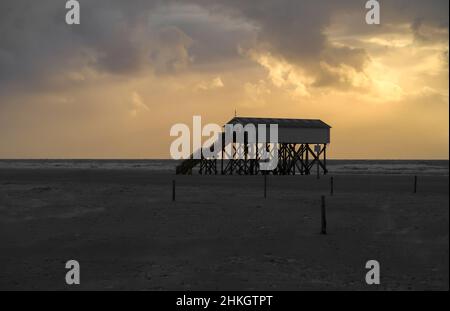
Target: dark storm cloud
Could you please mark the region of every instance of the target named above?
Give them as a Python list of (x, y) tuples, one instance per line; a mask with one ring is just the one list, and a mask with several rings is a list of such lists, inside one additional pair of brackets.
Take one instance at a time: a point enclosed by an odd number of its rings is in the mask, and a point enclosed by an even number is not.
[(401, 0), (381, 1), (381, 15), (382, 25), (378, 26), (369, 25), (365, 23), (365, 0), (342, 0), (338, 1), (320, 0), (279, 0), (242, 1), (236, 0), (224, 1), (216, 0), (215, 5), (224, 10), (248, 20), (258, 27), (258, 43), (273, 54), (286, 60), (306, 70), (316, 78), (315, 86), (347, 86), (342, 84), (343, 77), (325, 70), (320, 65), (321, 60), (332, 66), (346, 65), (360, 72), (370, 60), (369, 54), (364, 49), (336, 46), (330, 43), (324, 31), (332, 23), (332, 18), (338, 15), (344, 16), (355, 14), (361, 17), (346, 31), (362, 35), (367, 34), (374, 35), (389, 32), (393, 25), (402, 24), (410, 24), (413, 32), (417, 37), (424, 38), (420, 32), (420, 27), (426, 24), (431, 26), (444, 28), (448, 30), (448, 0), (423, 1), (419, 0)]
[[(2, 1), (0, 4), (0, 81), (13, 80), (17, 78), (25, 80), (36, 74), (41, 73), (45, 75), (45, 73), (53, 70), (62, 64), (54, 60), (68, 56), (71, 58), (67, 62), (73, 61), (73, 54), (71, 51), (76, 48), (76, 43), (72, 41), (63, 39), (69, 35), (64, 27), (55, 27), (55, 22), (58, 11), (58, 5), (49, 5), (49, 3), (44, 1), (39, 5), (33, 6), (27, 1)], [(62, 15), (64, 10), (59, 10)]]
[(102, 69), (114, 73), (128, 73), (137, 70), (140, 66), (143, 46), (139, 38), (135, 38), (137, 28), (145, 13), (140, 8), (145, 5), (147, 10), (151, 10), (156, 3), (149, 1), (134, 1), (134, 5), (125, 5), (125, 1), (81, 1), (81, 25), (71, 26), (65, 24), (65, 1), (47, 0), (32, 3), (21, 0), (15, 1), (9, 0), (1, 2), (0, 17), (1, 32), (0, 37), (0, 79), (9, 79), (20, 78), (21, 81), (34, 80), (36, 76), (43, 77), (63, 71), (81, 68), (85, 66)]
[[(361, 14), (361, 20), (353, 31), (362, 33), (383, 31), (383, 27), (368, 26), (364, 22), (364, 0), (327, 1), (323, 0), (260, 0), (256, 1), (220, 0), (202, 1), (196, 0), (182, 1), (133, 0), (129, 1), (111, 0), (81, 1), (81, 26), (66, 26), (64, 19), (65, 13), (64, 0), (45, 0), (39, 1), (5, 0), (0, 2), (0, 80), (3, 87), (12, 83), (18, 83), (30, 88), (50, 81), (64, 83), (67, 72), (90, 68), (102, 73), (129, 76), (148, 67), (158, 74), (175, 72), (181, 68), (203, 64), (212, 64), (240, 57), (236, 50), (238, 46), (264, 49), (312, 72), (317, 71), (319, 62), (324, 60), (331, 65), (344, 64), (361, 71), (368, 59), (365, 50), (331, 46), (324, 32), (335, 14), (356, 12)], [(409, 23), (412, 30), (420, 34), (421, 27), (426, 24), (448, 29), (448, 1), (393, 0), (381, 2), (382, 14), (382, 23)]]
[(253, 32), (244, 21), (231, 20), (226, 17), (212, 14), (204, 7), (189, 2), (136, 0), (130, 1), (109, 0), (81, 1), (81, 24), (73, 26), (65, 25), (65, 0), (45, 0), (31, 3), (24, 0), (7, 0), (0, 2), (0, 80), (3, 88), (12, 83), (23, 85), (30, 89), (49, 82), (53, 88), (55, 83), (73, 82), (64, 75), (73, 71), (79, 71), (86, 67), (102, 73), (126, 76), (131, 76), (145, 69), (153, 70), (157, 74), (172, 73), (191, 64), (203, 64), (218, 62), (239, 57), (238, 48), (239, 43), (249, 42)]

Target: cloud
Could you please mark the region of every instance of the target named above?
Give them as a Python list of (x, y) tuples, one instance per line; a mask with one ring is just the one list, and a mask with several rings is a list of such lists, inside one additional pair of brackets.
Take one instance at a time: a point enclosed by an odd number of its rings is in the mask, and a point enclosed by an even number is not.
[[(355, 47), (347, 43), (336, 46), (327, 32), (337, 19), (340, 26), (347, 25), (347, 33), (371, 36), (389, 31), (390, 25), (407, 24), (417, 40), (427, 40), (429, 44), (438, 38), (445, 41), (448, 34), (448, 1), (399, 0), (382, 3), (382, 27), (375, 27), (364, 24), (364, 8), (361, 1), (353, 0), (332, 1), (316, 0), (262, 0), (258, 1), (218, 0), (205, 1), (197, 0), (180, 1), (134, 0), (132, 4), (118, 0), (80, 1), (82, 10), (81, 25), (68, 27), (64, 22), (65, 10), (62, 0), (44, 0), (31, 6), (27, 0), (5, 0), (0, 3), (0, 78), (3, 88), (13, 83), (21, 85), (28, 90), (45, 86), (54, 88), (54, 84), (90, 83), (92, 77), (115, 75), (127, 78), (142, 74), (172, 74), (187, 68), (198, 71), (215, 70), (222, 64), (229, 64), (241, 61), (243, 54), (238, 52), (238, 48), (268, 53), (279, 60), (297, 67), (316, 79), (316, 87), (351, 87), (351, 83), (344, 86), (345, 77), (337, 73), (345, 67), (360, 73), (370, 61), (369, 53), (362, 47)], [(65, 75), (69, 71), (77, 74), (79, 79)], [(335, 68), (333, 74), (323, 68)]]
[(214, 78), (209, 81), (202, 81), (197, 84), (196, 89), (201, 91), (205, 91), (210, 90), (222, 88), (225, 86), (220, 76)]
[[(0, 7), (0, 156), (85, 156), (166, 156), (167, 128), (179, 120), (190, 122), (192, 115), (200, 113), (213, 122), (225, 122), (237, 107), (240, 114), (265, 116), (322, 118), (335, 125), (336, 144), (343, 154), (352, 148), (356, 152), (367, 151), (366, 155), (381, 155), (370, 140), (393, 141), (400, 150), (418, 123), (430, 132), (438, 125), (441, 135), (435, 138), (441, 149), (430, 146), (441, 158), (448, 155), (448, 117), (448, 0), (409, 0), (381, 1), (381, 26), (372, 26), (365, 24), (365, 0), (260, 0), (256, 1), (228, 0), (132, 0), (81, 0), (81, 25), (69, 26), (65, 24), (65, 0), (2, 0)], [(417, 146), (417, 140), (428, 141), (427, 132), (421, 131), (410, 142), (409, 149), (419, 155), (424, 146)], [(152, 134), (154, 144), (141, 144)], [(380, 134), (380, 123), (385, 131)], [(394, 132), (388, 127), (397, 126)]]
[(153, 70), (157, 73), (170, 73), (185, 69), (188, 65), (192, 63), (193, 59), (189, 54), (189, 49), (193, 42), (192, 38), (187, 35), (177, 27), (169, 27), (159, 30), (158, 32), (155, 46), (150, 51), (149, 60)]
[(141, 96), (138, 92), (134, 91), (132, 94), (131, 98), (132, 102), (132, 107), (130, 112), (133, 117), (138, 116), (136, 115), (140, 112), (138, 111), (150, 111), (149, 107), (145, 104)]
[[(75, 75), (77, 84), (93, 82), (90, 78), (116, 76), (125, 79), (147, 74), (173, 74), (192, 66), (216, 65), (223, 61), (240, 57), (237, 50), (239, 44), (248, 39), (252, 30), (245, 22), (237, 23), (227, 17), (216, 15), (196, 4), (181, 4), (174, 1), (147, 1), (135, 0), (132, 5), (123, 1), (114, 0), (108, 1), (81, 1), (81, 24), (74, 26), (65, 25), (64, 17), (66, 12), (63, 2), (56, 0), (44, 0), (32, 5), (26, 0), (7, 0), (0, 2), (0, 87), (4, 90), (13, 86), (20, 86), (22, 91), (30, 91), (43, 88), (52, 89), (57, 85), (73, 84)], [(68, 77), (67, 72), (77, 73)]]
[(262, 54), (258, 52), (250, 52), (250, 56), (262, 66), (267, 69), (269, 78), (276, 87), (287, 89), (294, 96), (310, 96), (308, 88), (312, 83), (312, 79), (309, 77), (300, 69), (287, 62), (282, 59), (278, 59), (269, 53)]

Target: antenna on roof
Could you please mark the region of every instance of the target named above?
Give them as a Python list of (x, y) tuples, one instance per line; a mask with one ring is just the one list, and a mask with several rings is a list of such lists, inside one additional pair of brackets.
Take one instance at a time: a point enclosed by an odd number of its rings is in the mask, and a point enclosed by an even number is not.
[(234, 113), (234, 117), (237, 117), (237, 110), (235, 108)]

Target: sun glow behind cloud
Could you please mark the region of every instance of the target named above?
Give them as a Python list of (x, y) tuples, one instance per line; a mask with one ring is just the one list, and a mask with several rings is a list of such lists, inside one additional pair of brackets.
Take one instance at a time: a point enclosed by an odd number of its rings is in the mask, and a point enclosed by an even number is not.
[[(91, 3), (80, 29), (75, 30), (53, 25), (36, 26), (47, 12), (44, 6), (40, 15), (29, 17), (30, 23), (15, 31), (16, 37), (0, 32), (0, 64), (2, 84), (0, 88), (0, 157), (5, 158), (80, 158), (159, 158), (168, 156), (170, 142), (169, 129), (175, 123), (191, 123), (193, 115), (202, 115), (204, 121), (222, 124), (231, 118), (236, 110), (239, 115), (269, 117), (319, 118), (332, 125), (331, 156), (335, 158), (448, 158), (448, 16), (444, 26), (431, 22), (440, 9), (429, 9), (432, 15), (418, 18), (425, 10), (417, 10), (412, 17), (397, 13), (393, 8), (386, 8), (386, 22), (379, 27), (365, 26), (357, 5), (343, 1), (346, 10), (334, 4), (325, 5), (321, 2), (298, 1), (298, 13), (293, 7), (288, 11), (286, 1), (263, 1), (259, 10), (246, 3), (211, 1), (210, 5), (200, 5), (195, 1), (163, 4), (150, 2), (143, 7), (131, 7), (126, 10), (118, 3), (104, 10), (101, 2)], [(40, 39), (41, 50), (33, 52), (36, 45), (32, 40), (18, 41), (17, 37)], [(45, 34), (40, 29), (55, 29), (53, 33)], [(48, 14), (52, 17), (53, 6), (48, 6)], [(15, 29), (9, 23), (1, 29)], [(60, 54), (53, 55), (56, 46)]]

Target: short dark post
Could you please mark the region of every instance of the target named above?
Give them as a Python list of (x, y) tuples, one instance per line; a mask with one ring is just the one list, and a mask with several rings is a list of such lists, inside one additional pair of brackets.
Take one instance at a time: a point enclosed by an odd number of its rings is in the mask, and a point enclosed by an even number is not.
[(414, 193), (417, 193), (417, 178), (418, 180), (417, 176), (414, 176)]
[(325, 200), (325, 196), (322, 196), (321, 199), (321, 234), (327, 234), (326, 225), (326, 215)]
[(268, 174), (264, 173), (264, 196), (265, 200), (267, 196), (267, 175)]
[(330, 195), (332, 196), (334, 193), (334, 180), (332, 176), (330, 179)]
[(173, 180), (172, 187), (172, 201), (175, 201), (175, 191), (176, 187), (175, 189), (176, 183), (175, 185), (175, 180)]

